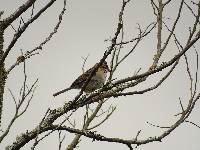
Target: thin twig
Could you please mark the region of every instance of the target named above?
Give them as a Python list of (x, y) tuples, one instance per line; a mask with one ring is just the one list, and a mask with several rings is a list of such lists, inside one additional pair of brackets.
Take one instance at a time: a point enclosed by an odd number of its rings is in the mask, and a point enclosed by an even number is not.
[[(26, 52), (23, 57), (24, 57), (24, 60), (27, 59), (28, 59), (35, 55), (39, 54), (40, 53), (36, 51), (38, 50), (42, 50), (43, 46), (49, 42), (53, 36), (55, 34), (56, 34), (59, 28), (62, 21), (63, 15), (65, 14), (66, 8), (66, 0), (64, 0), (64, 5), (62, 10), (60, 14), (59, 13), (59, 18), (58, 22), (51, 33), (47, 36), (49, 37), (46, 37), (44, 41), (39, 44), (39, 46), (37, 46), (33, 49)], [(9, 69), (7, 69), (7, 74), (8, 74), (18, 65), (22, 62), (24, 61), (20, 61), (17, 60), (14, 64), (9, 67)]]
[(189, 123), (199, 128), (200, 128), (200, 126), (196, 124), (193, 122), (186, 120), (185, 121), (185, 122)]
[(61, 147), (64, 140), (66, 136), (65, 134), (61, 139), (61, 131), (58, 131), (59, 137), (59, 148), (57, 149), (61, 150)]
[(89, 54), (84, 58), (85, 57), (81, 57), (84, 61), (83, 62), (82, 69), (82, 73), (84, 73), (86, 71), (84, 70), (86, 62), (89, 56)]
[(12, 48), (15, 44), (19, 38), (20, 38), (23, 33), (28, 27), (31, 23), (35, 21), (39, 16), (40, 18), (41, 13), (42, 15), (44, 11), (45, 13), (45, 9), (46, 10), (57, 0), (52, 0), (44, 6), (41, 10), (40, 9), (36, 15), (35, 15), (25, 23), (24, 24), (14, 35), (13, 39), (12, 40), (5, 51), (0, 61), (0, 66), (3, 63), (8, 55)]
[(42, 124), (44, 121), (44, 120), (49, 112), (50, 110), (50, 108), (48, 108), (47, 111), (46, 111), (44, 116), (39, 124), (37, 131), (37, 135), (34, 141), (34, 143), (32, 147), (31, 146), (31, 150), (34, 150), (36, 146), (38, 143), (38, 138), (39, 134)]
[(168, 129), (172, 127), (166, 126), (161, 126), (153, 124), (149, 122), (145, 122), (148, 124), (154, 127), (161, 128), (168, 128)]
[(7, 18), (2, 21), (4, 25), (3, 26), (3, 30), (4, 30), (14, 21), (23, 13), (30, 7), (32, 6), (32, 4), (37, 0), (27, 0), (26, 2), (21, 5), (18, 9)]

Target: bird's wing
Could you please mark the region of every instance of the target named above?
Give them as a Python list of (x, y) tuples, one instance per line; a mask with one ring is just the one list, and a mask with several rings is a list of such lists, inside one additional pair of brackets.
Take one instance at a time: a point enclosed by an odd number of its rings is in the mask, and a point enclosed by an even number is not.
[(91, 68), (85, 72), (85, 73), (81, 75), (72, 83), (70, 87), (73, 88), (77, 89), (75, 88), (79, 89), (82, 88), (83, 85), (86, 81), (90, 75), (94, 67)]

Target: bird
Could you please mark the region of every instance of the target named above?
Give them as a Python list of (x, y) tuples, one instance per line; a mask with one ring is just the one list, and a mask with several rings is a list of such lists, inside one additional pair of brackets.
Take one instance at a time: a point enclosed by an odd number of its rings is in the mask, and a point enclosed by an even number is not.
[[(104, 84), (106, 80), (107, 74), (110, 70), (108, 66), (106, 61), (104, 61), (99, 67), (96, 71), (87, 85), (84, 90), (85, 93), (90, 93), (102, 87), (103, 87)], [(93, 67), (89, 69), (84, 73), (79, 76), (74, 82), (72, 82), (71, 86), (67, 88), (57, 92), (53, 94), (54, 97), (59, 95), (63, 93), (72, 89), (81, 89), (89, 77), (94, 68), (99, 64), (97, 62)]]

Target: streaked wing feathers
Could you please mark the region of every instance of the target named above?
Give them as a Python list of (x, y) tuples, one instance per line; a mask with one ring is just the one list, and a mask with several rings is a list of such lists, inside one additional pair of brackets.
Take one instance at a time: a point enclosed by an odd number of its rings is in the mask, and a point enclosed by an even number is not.
[(85, 72), (85, 73), (81, 75), (72, 83), (70, 87), (75, 89), (79, 89), (82, 88), (83, 84), (84, 84), (91, 73), (93, 68), (94, 67), (91, 68)]

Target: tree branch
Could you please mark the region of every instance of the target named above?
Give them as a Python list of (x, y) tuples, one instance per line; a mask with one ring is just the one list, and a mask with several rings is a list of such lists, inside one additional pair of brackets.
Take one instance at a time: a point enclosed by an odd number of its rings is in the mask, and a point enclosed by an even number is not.
[(37, 46), (31, 50), (26, 52), (25, 54), (18, 57), (15, 63), (8, 68), (6, 72), (7, 72), (8, 75), (14, 68), (25, 60), (28, 59), (33, 56), (37, 54), (38, 54), (40, 53), (36, 51), (38, 50), (42, 50), (43, 46), (49, 42), (53, 36), (53, 35), (57, 33), (58, 30), (63, 19), (63, 15), (65, 14), (66, 8), (66, 0), (64, 0), (64, 4), (63, 9), (59, 15), (59, 17), (58, 21), (53, 30), (45, 39), (43, 42), (42, 42)]
[(17, 41), (21, 36), (26, 29), (27, 29), (29, 25), (33, 22), (42, 14), (44, 14), (42, 13), (46, 11), (44, 10), (46, 10), (57, 0), (52, 0), (44, 6), (40, 11), (37, 11), (39, 12), (25, 23), (24, 24), (19, 30), (15, 33), (13, 38), (7, 49), (5, 51), (0, 61), (0, 65), (4, 62), (7, 56), (11, 50), (13, 46), (14, 46)]
[(5, 19), (1, 22), (3, 24), (2, 27), (4, 31), (9, 25), (12, 25), (10, 24), (14, 21), (23, 13), (34, 4), (36, 0), (28, 0), (20, 6), (16, 11), (7, 18)]

